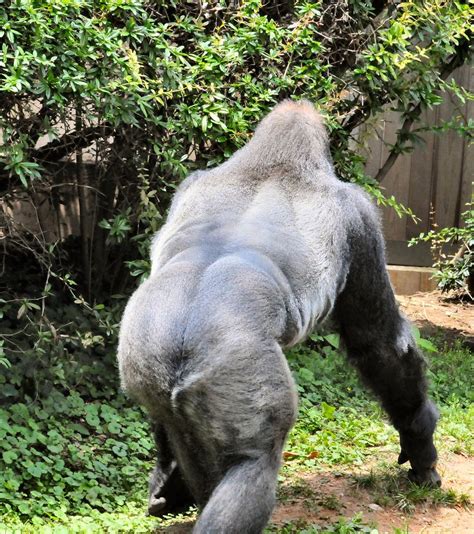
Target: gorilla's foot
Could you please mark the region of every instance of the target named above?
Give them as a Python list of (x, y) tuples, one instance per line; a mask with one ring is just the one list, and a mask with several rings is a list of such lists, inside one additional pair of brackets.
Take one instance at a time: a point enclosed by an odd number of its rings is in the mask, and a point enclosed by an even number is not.
[(166, 499), (163, 497), (156, 498), (158, 497), (151, 496), (149, 499), (148, 508), (148, 515), (158, 517), (163, 515), (166, 505)]
[(191, 506), (195, 504), (195, 501), (188, 489), (183, 479), (179, 469), (174, 460), (165, 472), (157, 465), (151, 474), (149, 488), (148, 513), (149, 515), (158, 517), (170, 513), (176, 513), (185, 511)]
[[(413, 468), (413, 462), (409, 462), (412, 464), (412, 468), (408, 472), (408, 477), (410, 481), (418, 485), (424, 485), (430, 487), (436, 488), (441, 486), (441, 477), (437, 472), (435, 468), (436, 464), (434, 462), (430, 467), (424, 468)], [(409, 458), (405, 451), (401, 450), (398, 460), (398, 464), (403, 464), (409, 460)]]
[(428, 469), (415, 471), (414, 469), (409, 469), (408, 473), (408, 477), (410, 481), (416, 484), (430, 487), (435, 488), (441, 486), (441, 478), (434, 467)]

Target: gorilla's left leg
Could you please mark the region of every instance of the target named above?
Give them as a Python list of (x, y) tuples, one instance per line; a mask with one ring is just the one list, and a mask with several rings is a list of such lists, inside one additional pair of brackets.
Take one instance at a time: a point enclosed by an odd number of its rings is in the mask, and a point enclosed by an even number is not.
[(149, 515), (158, 516), (173, 512), (180, 512), (195, 504), (195, 501), (191, 495), (183, 479), (179, 468), (172, 454), (164, 427), (160, 423), (152, 422), (152, 431), (158, 451), (158, 455), (155, 467), (150, 475), (149, 484), (149, 494), (148, 511)]
[(411, 333), (411, 325), (399, 312), (386, 270), (382, 238), (376, 226), (369, 225), (353, 241), (352, 260), (344, 289), (337, 299), (335, 311), (341, 334), (347, 349), (349, 359), (359, 371), (363, 380), (375, 392), (399, 433), (401, 449), (399, 463), (410, 462), (412, 468), (409, 474), (410, 479), (418, 484), (441, 485), (441, 480), (436, 470), (437, 452), (433, 442), (433, 435), (438, 417), (438, 412), (427, 396), (426, 363)]

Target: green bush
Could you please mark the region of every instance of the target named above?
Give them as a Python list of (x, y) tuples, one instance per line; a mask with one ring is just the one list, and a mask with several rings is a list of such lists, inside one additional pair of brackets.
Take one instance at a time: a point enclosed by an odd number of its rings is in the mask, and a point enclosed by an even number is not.
[[(264, 2), (245, 0), (231, 4), (214, 0), (202, 6), (197, 2), (130, 0), (6, 0), (0, 3), (0, 180), (4, 258), (4, 282), (0, 290), (0, 313), (6, 314), (6, 332), (0, 332), (0, 365), (27, 361), (32, 373), (55, 366), (56, 355), (85, 352), (93, 358), (110, 352), (115, 342), (120, 311), (128, 294), (149, 269), (148, 240), (163, 222), (173, 190), (187, 172), (221, 162), (246, 141), (255, 125), (271, 106), (285, 97), (312, 99), (328, 118), (334, 163), (341, 178), (362, 183), (380, 202), (394, 206), (400, 214), (409, 213), (392, 198), (385, 199), (376, 179), (366, 177), (355, 131), (385, 107), (401, 111), (405, 121), (383, 170), (418, 138), (408, 128), (425, 107), (440, 104), (443, 90), (464, 99), (467, 93), (448, 80), (450, 73), (470, 56), (472, 5), (460, 2), (402, 2), (347, 0), (328, 2)], [(78, 235), (60, 236), (48, 229), (48, 219), (58, 217), (64, 204), (78, 209)], [(20, 201), (22, 212), (29, 205), (38, 221), (36, 230), (24, 224), (18, 214)], [(9, 400), (22, 399), (16, 383), (9, 391)], [(25, 385), (29, 394), (39, 381), (33, 378)], [(14, 372), (7, 374), (7, 382), (14, 380)]]

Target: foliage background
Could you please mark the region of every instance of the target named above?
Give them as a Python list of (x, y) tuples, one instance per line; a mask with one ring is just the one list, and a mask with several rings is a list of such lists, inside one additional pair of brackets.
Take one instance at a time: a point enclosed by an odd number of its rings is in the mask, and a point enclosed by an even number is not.
[[(117, 391), (114, 353), (120, 314), (128, 295), (148, 270), (148, 242), (163, 222), (174, 189), (188, 171), (218, 164), (243, 144), (260, 118), (280, 99), (305, 97), (315, 102), (327, 117), (334, 162), (341, 179), (359, 182), (377, 198), (402, 213), (408, 212), (392, 198), (385, 198), (378, 184), (398, 156), (417, 140), (409, 129), (425, 107), (439, 104), (447, 90), (462, 99), (472, 97), (450, 80), (448, 75), (471, 56), (473, 4), (459, 1), (387, 1), (335, 0), (328, 2), (233, 2), (230, 7), (223, 2), (119, 0), (0, 0), (0, 177), (2, 244), (0, 359), (0, 439), (4, 451), (0, 460), (0, 505), (7, 511), (23, 514), (56, 514), (90, 505), (107, 511), (122, 501), (152, 450), (138, 412), (132, 411)], [(375, 179), (365, 175), (356, 131), (385, 107), (401, 111), (405, 120), (388, 158)], [(57, 215), (67, 203), (78, 207), (78, 236), (30, 229), (18, 216), (18, 208), (28, 206), (37, 218), (37, 228), (46, 228), (41, 215), (44, 206)], [(468, 133), (471, 125), (453, 122), (449, 126)]]

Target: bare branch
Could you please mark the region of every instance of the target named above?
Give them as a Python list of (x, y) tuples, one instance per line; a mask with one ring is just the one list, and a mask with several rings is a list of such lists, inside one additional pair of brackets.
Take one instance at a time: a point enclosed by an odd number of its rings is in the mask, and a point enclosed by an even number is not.
[(32, 151), (32, 158), (44, 162), (56, 162), (77, 150), (83, 149), (88, 147), (95, 141), (109, 135), (113, 132), (112, 127), (104, 125), (86, 127), (80, 131), (76, 131), (64, 135), (60, 138), (53, 141), (43, 147)]

